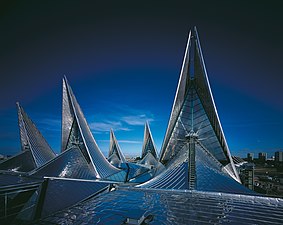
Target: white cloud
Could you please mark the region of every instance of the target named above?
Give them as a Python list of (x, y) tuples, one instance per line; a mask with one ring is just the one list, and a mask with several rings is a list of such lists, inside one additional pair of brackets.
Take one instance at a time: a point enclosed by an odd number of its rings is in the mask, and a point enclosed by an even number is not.
[(56, 131), (61, 131), (61, 121), (60, 119), (48, 118), (44, 118), (37, 121), (39, 122), (36, 123), (36, 127), (38, 123), (38, 126), (42, 129), (40, 130)]
[[(143, 142), (142, 141), (130, 140), (118, 140), (118, 143), (133, 144), (142, 144)], [(109, 140), (96, 140), (99, 142), (109, 142)]]
[(141, 115), (134, 115), (122, 117), (122, 121), (123, 121), (128, 124), (133, 126), (137, 126), (144, 125), (146, 121), (150, 121), (149, 122), (153, 121), (153, 118), (152, 117), (148, 117), (148, 116), (144, 114), (139, 114)]
[(121, 122), (111, 121), (106, 121), (104, 122), (93, 122), (89, 124), (90, 129), (95, 132), (103, 132), (110, 131), (111, 127), (114, 131), (122, 130), (123, 131), (130, 131), (130, 129), (126, 127), (123, 126)]

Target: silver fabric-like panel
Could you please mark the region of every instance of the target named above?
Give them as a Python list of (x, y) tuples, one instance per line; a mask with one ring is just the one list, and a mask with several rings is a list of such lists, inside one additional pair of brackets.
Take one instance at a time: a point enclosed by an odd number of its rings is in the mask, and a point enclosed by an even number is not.
[(17, 103), (18, 112), (18, 116), (20, 132), (21, 142), (22, 146), (22, 150), (30, 150), (32, 154), (37, 167), (38, 167), (44, 164), (55, 157), (55, 154), (50, 147), (42, 135), (31, 120), (24, 111), (22, 107)]
[(70, 86), (65, 78), (62, 82), (66, 84), (69, 100), (71, 103), (72, 109), (74, 113), (74, 117), (77, 123), (80, 133), (81, 136), (83, 140), (83, 143), (90, 157), (93, 166), (96, 172), (96, 177), (98, 178), (102, 178), (107, 177), (111, 175), (120, 171), (120, 170), (111, 165), (106, 159), (100, 150), (91, 132), (86, 120), (80, 107), (74, 95)]

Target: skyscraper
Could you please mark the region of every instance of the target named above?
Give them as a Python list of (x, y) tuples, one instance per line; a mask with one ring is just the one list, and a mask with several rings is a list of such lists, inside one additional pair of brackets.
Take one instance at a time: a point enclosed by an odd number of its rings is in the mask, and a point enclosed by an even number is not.
[(247, 159), (250, 163), (251, 160), (252, 162), (254, 158), (254, 153), (248, 153), (247, 155)]
[(283, 152), (282, 151), (278, 151), (276, 152), (275, 153), (275, 161), (278, 162), (283, 162)]
[(267, 157), (267, 153), (260, 152), (258, 155), (258, 157), (259, 161), (263, 163), (264, 162), (266, 162)]

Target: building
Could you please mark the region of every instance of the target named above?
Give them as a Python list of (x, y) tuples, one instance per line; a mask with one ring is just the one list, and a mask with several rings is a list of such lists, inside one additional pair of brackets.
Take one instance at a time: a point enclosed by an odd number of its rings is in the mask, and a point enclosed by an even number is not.
[(243, 185), (252, 190), (254, 190), (254, 164), (252, 163), (245, 163), (247, 164), (243, 164), (240, 170), (240, 174), (241, 180)]
[(258, 155), (258, 158), (259, 162), (263, 162), (261, 163), (266, 162), (267, 157), (267, 153), (260, 152)]
[(279, 151), (275, 152), (275, 162), (283, 162), (283, 152), (282, 151)]
[(158, 156), (155, 144), (150, 130), (149, 124), (150, 123), (146, 122), (144, 132), (144, 138), (142, 150), (141, 159), (139, 163), (142, 164), (150, 166), (156, 166), (158, 163)]
[[(0, 173), (0, 200), (3, 204), (0, 208), (0, 224), (152, 224), (202, 224), (206, 223), (219, 224), (282, 224), (283, 218), (283, 199), (264, 197), (247, 188), (252, 185), (252, 175), (248, 168), (242, 172), (245, 176), (244, 181), (247, 187), (242, 184), (228, 147), (216, 108), (208, 78), (201, 49), (200, 42), (196, 28), (189, 33), (188, 40), (178, 85), (160, 155), (158, 157), (148, 123), (145, 127), (144, 143), (141, 157), (144, 164), (136, 164), (125, 161), (113, 132), (111, 138), (109, 157), (113, 156), (120, 165), (113, 166), (101, 152), (92, 134), (82, 111), (66, 78), (63, 79), (62, 142), (62, 152), (28, 173), (10, 172), (5, 171)], [(234, 157), (236, 164), (243, 164), (241, 159)], [(34, 135), (38, 131), (30, 130), (30, 135)]]
[(247, 156), (247, 160), (250, 162), (254, 160), (254, 153), (248, 153)]
[(126, 163), (126, 159), (119, 145), (114, 133), (113, 129), (111, 129), (110, 132), (110, 143), (108, 157), (108, 161), (113, 165), (117, 167), (118, 167), (122, 164), (120, 163)]

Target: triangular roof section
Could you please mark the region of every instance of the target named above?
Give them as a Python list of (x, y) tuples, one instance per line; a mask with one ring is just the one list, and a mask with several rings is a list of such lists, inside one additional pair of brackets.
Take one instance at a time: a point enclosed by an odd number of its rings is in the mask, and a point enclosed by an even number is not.
[(33, 177), (46, 177), (44, 176), (53, 177), (67, 178), (86, 179), (91, 180), (96, 179), (96, 174), (94, 169), (91, 163), (85, 158), (83, 153), (78, 146), (72, 146), (65, 151), (56, 156), (56, 157), (47, 163), (40, 167), (32, 171), (29, 175)]
[(28, 172), (33, 170), (37, 167), (34, 160), (33, 156), (30, 150), (25, 150), (1, 162), (0, 163), (0, 170), (18, 172)]
[(238, 181), (240, 181), (239, 177), (234, 165), (223, 131), (216, 108), (209, 82), (205, 66), (198, 35), (196, 27), (189, 34), (188, 40), (177, 89), (170, 117), (160, 156), (160, 161), (165, 165), (175, 157), (184, 145), (185, 137), (191, 132), (197, 133), (198, 136), (202, 143), (223, 166), (231, 176)]
[(123, 154), (116, 138), (114, 132), (112, 128), (110, 131), (110, 144), (108, 157), (110, 158), (112, 155), (116, 154), (119, 159), (121, 163), (125, 163), (126, 161), (124, 154)]
[(154, 143), (152, 135), (150, 129), (148, 121), (145, 123), (144, 136), (142, 151), (141, 159), (142, 159), (149, 153), (151, 153), (154, 158), (156, 159), (158, 158), (157, 153), (156, 147)]
[(151, 152), (149, 152), (137, 163), (142, 164), (148, 166), (155, 166), (159, 163), (161, 163), (156, 159), (157, 158), (153, 156)]
[(169, 162), (167, 168), (152, 179), (144, 183), (136, 186), (138, 187), (147, 188), (170, 189), (185, 189), (201, 191), (220, 192), (226, 193), (256, 195), (256, 193), (242, 185), (232, 178), (223, 167), (223, 166), (201, 143), (196, 133), (190, 133), (186, 138), (186, 142), (182, 148), (174, 158), (174, 159)]
[(18, 102), (17, 101), (18, 118), (18, 122), (20, 131), (20, 135), (21, 145), (22, 151), (31, 151), (34, 161), (37, 167), (41, 166), (47, 162), (55, 157), (55, 153), (54, 153), (49, 145), (35, 125), (25, 112)]
[(68, 82), (66, 77), (63, 78), (63, 95), (62, 118), (62, 152), (69, 148), (73, 146), (79, 146), (83, 154), (87, 160), (89, 162), (93, 165), (97, 178), (104, 178), (109, 176), (120, 171), (120, 170), (111, 165), (106, 159), (101, 151), (98, 146), (91, 132), (84, 115), (78, 103)]

